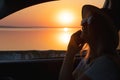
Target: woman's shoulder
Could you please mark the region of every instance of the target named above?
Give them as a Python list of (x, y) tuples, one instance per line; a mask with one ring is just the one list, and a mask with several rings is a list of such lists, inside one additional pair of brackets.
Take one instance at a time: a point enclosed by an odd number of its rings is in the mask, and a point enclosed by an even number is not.
[[(103, 56), (96, 58), (93, 62), (91, 66), (85, 71), (85, 74), (90, 77), (94, 80), (119, 80), (120, 78), (119, 77), (120, 72), (118, 67), (114, 61), (110, 58), (107, 56)], [(119, 79), (117, 79), (118, 77)]]

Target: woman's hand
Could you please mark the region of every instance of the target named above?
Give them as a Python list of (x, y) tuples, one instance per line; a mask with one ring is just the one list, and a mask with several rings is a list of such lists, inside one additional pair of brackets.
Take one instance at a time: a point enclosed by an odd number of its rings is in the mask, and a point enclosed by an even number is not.
[(69, 44), (68, 43), (67, 53), (72, 56), (76, 56), (74, 55), (79, 52), (82, 48), (84, 44), (84, 40), (81, 39), (81, 35), (82, 31), (80, 30), (76, 32), (71, 36), (71, 38)]

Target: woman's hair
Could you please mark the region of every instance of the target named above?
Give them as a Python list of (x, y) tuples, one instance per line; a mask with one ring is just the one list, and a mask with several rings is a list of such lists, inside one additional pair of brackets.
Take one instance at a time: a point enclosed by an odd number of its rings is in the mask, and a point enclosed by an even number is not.
[(117, 47), (119, 42), (119, 38), (118, 33), (114, 25), (113, 24), (112, 19), (107, 16), (106, 16), (99, 14), (94, 14), (91, 20), (91, 23), (89, 25), (89, 33), (87, 33), (91, 35), (90, 36), (93, 41), (97, 41), (99, 38), (104, 45), (103, 47), (107, 49), (114, 50), (116, 50)]

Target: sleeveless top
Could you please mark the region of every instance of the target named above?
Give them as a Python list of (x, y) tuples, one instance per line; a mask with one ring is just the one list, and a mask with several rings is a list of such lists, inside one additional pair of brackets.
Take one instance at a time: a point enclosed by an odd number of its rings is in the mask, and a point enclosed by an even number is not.
[[(76, 69), (75, 70), (73, 74), (73, 75), (75, 78), (75, 80), (79, 80), (79, 78), (81, 74), (82, 73), (83, 73), (89, 77), (90, 78), (92, 79), (90, 80), (120, 80), (120, 70), (115, 63), (115, 62), (106, 56), (102, 56), (98, 58), (93, 61), (92, 64), (87, 65), (85, 62), (85, 61), (80, 62)], [(82, 62), (82, 66), (81, 64)]]

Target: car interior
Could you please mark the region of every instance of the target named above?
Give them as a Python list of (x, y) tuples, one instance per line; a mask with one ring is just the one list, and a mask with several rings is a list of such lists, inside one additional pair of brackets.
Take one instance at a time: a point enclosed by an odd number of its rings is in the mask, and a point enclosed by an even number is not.
[[(62, 38), (62, 43), (58, 40), (57, 42), (54, 41), (50, 35), (56, 36), (58, 32), (62, 32), (63, 28), (64, 28), (64, 33), (67, 34), (67, 32), (68, 28), (67, 28), (61, 27), (61, 25), (57, 28), (53, 25), (50, 24), (56, 22), (54, 21), (52, 22), (51, 18), (52, 14), (56, 15), (50, 10), (55, 9), (56, 13), (57, 12), (57, 8), (60, 9), (60, 7), (66, 7), (61, 5), (62, 6), (57, 7), (57, 5), (62, 4), (66, 4), (61, 1), (63, 0), (0, 0), (0, 45), (1, 43), (0, 50), (0, 80), (51, 80), (58, 80), (59, 74), (66, 50), (66, 47), (62, 48), (63, 47), (56, 47), (56, 45), (65, 44), (69, 44), (64, 42), (66, 40)], [(100, 5), (96, 5), (101, 7), (102, 8), (106, 8), (111, 10), (110, 14), (114, 21), (120, 37), (120, 14), (119, 10), (120, 8), (120, 0), (102, 0)], [(74, 67), (75, 68), (80, 61), (83, 56), (84, 58), (86, 50), (83, 50), (83, 55), (79, 56), (79, 53), (76, 57)], [(29, 20), (31, 17), (34, 21), (36, 17), (37, 21), (34, 23), (36, 24), (41, 23), (42, 28), (38, 26), (40, 25), (35, 25)], [(80, 29), (80, 27), (76, 27), (70, 26), (70, 29), (72, 29), (71, 34), (76, 31)], [(93, 4), (94, 6), (94, 2), (92, 2), (92, 0), (87, 0), (81, 6), (81, 7), (86, 4)], [(120, 56), (120, 39), (119, 41), (119, 45), (117, 49), (117, 52)], [(33, 13), (36, 15), (41, 15), (40, 19), (38, 19), (38, 16), (34, 16), (32, 17)], [(50, 46), (47, 46), (50, 48), (46, 48), (46, 43)], [(36, 9), (39, 13), (36, 13), (34, 10)], [(78, 5), (77, 7), (78, 7), (77, 11), (80, 12)], [(79, 5), (81, 3), (75, 2), (77, 3), (74, 3)], [(68, 7), (72, 8), (71, 6), (72, 2)], [(80, 19), (78, 19), (79, 20), (78, 22), (80, 26)], [(47, 20), (48, 19), (49, 22), (43, 22)], [(78, 0), (82, 3), (83, 0)], [(43, 36), (48, 36), (44, 39)], [(70, 1), (66, 0), (66, 3), (69, 2)], [(97, 2), (99, 0), (93, 0)], [(39, 10), (38, 10), (35, 8), (39, 8)], [(17, 23), (20, 19), (21, 21)], [(26, 26), (25, 22), (26, 23), (28, 24)], [(44, 11), (47, 10), (48, 7), (48, 11)], [(11, 25), (11, 23), (13, 24), (15, 25)], [(57, 32), (56, 33), (52, 33), (53, 32)], [(7, 46), (5, 45), (3, 44), (7, 44)], [(81, 16), (80, 14), (77, 15)], [(51, 33), (47, 33), (50, 32), (52, 32)], [(50, 18), (46, 18), (47, 17), (48, 17)], [(19, 24), (18, 26), (16, 25)], [(48, 26), (50, 25), (51, 27)], [(79, 25), (74, 25), (77, 26)], [(28, 14), (27, 13), (28, 10)]]

